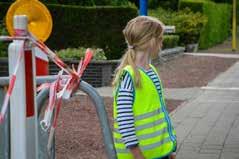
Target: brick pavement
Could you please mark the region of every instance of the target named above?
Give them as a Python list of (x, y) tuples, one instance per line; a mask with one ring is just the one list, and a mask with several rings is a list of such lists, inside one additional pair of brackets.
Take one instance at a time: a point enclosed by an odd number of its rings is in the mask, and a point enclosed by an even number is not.
[(171, 115), (176, 129), (178, 140), (178, 146), (177, 159), (239, 159), (239, 88), (239, 81), (238, 83), (239, 75), (239, 62), (238, 62), (224, 73), (220, 75), (214, 80), (208, 84), (208, 88), (209, 86), (214, 89), (207, 89), (207, 87), (204, 88), (197, 97), (190, 101), (189, 101), (182, 106), (177, 108)]

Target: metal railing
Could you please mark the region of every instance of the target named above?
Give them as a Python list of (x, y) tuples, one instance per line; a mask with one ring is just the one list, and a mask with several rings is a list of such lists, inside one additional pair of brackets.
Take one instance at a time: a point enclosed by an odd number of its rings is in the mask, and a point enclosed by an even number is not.
[[(109, 122), (103, 99), (102, 98), (98, 93), (94, 87), (83, 81), (81, 81), (79, 88), (81, 90), (87, 94), (93, 102), (98, 116), (102, 131), (104, 144), (108, 158), (111, 159), (116, 159), (116, 152), (114, 147), (112, 133), (111, 131)], [(4, 124), (0, 126), (0, 159), (10, 159), (10, 124), (9, 109), (8, 112), (5, 118)], [(53, 148), (52, 153), (49, 157), (46, 146), (47, 146), (48, 134), (41, 129), (39, 123), (39, 136), (40, 140), (39, 147), (39, 154), (41, 159), (50, 158), (50, 159), (54, 159), (55, 157), (55, 151), (54, 144)], [(49, 90), (48, 89), (44, 89), (39, 93), (38, 93), (37, 97), (38, 115), (42, 111), (44, 103), (47, 99), (48, 98)], [(4, 91), (3, 87), (9, 84), (9, 77), (0, 77), (0, 101), (2, 101), (4, 96)], [(53, 81), (58, 77), (54, 76), (45, 76), (43, 77), (37, 77), (37, 84), (41, 84), (47, 82), (51, 82)], [(39, 115), (38, 118), (39, 120)], [(1, 106), (1, 102), (0, 103)]]

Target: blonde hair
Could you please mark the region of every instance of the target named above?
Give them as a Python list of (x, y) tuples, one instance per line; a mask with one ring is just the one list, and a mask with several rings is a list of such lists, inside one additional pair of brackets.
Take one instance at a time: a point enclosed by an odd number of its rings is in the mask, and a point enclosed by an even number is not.
[(136, 87), (140, 87), (140, 73), (135, 63), (136, 53), (138, 51), (145, 52), (149, 50), (150, 49), (155, 49), (155, 47), (159, 47), (159, 42), (162, 42), (163, 28), (163, 23), (157, 19), (152, 17), (146, 16), (138, 16), (128, 22), (123, 32), (127, 45), (128, 43), (128, 48), (124, 55), (123, 56), (120, 64), (117, 68), (115, 73), (115, 77), (112, 83), (112, 84), (115, 88), (118, 84), (122, 75), (124, 67), (128, 65), (130, 65), (133, 69), (135, 75), (134, 80)]

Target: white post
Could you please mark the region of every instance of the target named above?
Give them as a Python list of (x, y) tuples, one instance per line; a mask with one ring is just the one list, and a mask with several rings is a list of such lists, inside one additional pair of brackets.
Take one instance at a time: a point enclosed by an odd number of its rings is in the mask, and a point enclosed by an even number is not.
[[(35, 57), (32, 53), (30, 44), (31, 43), (27, 42), (24, 48), (24, 54), (23, 59), (20, 63), (15, 84), (10, 100), (10, 105), (11, 133), (11, 159), (38, 159), (38, 128), (36, 100), (35, 97), (36, 97), (35, 70)], [(12, 74), (16, 65), (17, 59), (18, 56), (22, 47), (22, 40), (14, 40), (9, 46), (9, 55), (9, 75)], [(27, 16), (24, 15), (14, 16), (14, 24), (15, 34), (23, 36), (26, 36), (27, 32), (27, 25), (28, 23)]]

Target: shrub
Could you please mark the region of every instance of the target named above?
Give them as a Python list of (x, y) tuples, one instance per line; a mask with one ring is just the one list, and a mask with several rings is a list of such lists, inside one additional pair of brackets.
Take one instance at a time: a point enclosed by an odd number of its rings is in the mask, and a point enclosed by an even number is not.
[(232, 4), (232, 1), (234, 0), (210, 0), (213, 1), (217, 3), (228, 3)]
[[(128, 0), (41, 0), (42, 3), (47, 4), (57, 4), (72, 5), (89, 6), (96, 6), (113, 5), (117, 6), (120, 5), (131, 5)], [(16, 0), (2, 0), (2, 2), (13, 2)]]
[[(8, 47), (8, 43), (0, 41), (0, 57), (7, 57), (7, 53), (8, 49), (7, 51)], [(0, 35), (6, 35), (7, 33), (7, 32), (4, 26), (4, 23), (0, 23)]]
[[(46, 42), (49, 47), (56, 50), (67, 48), (90, 47), (102, 48), (106, 53), (107, 59), (116, 59), (122, 56), (122, 54), (126, 47), (125, 41), (122, 32), (123, 29), (129, 20), (137, 16), (137, 9), (135, 8), (125, 6), (115, 7), (110, 6), (100, 7), (85, 7), (65, 5), (61, 5), (49, 4), (47, 6), (50, 11), (53, 18), (53, 31), (50, 37)], [(9, 6), (9, 4), (4, 3), (0, 3), (0, 18), (3, 18), (5, 16), (6, 12), (5, 12)]]
[(152, 9), (154, 9), (158, 7), (159, 5), (159, 1), (157, 0), (148, 0), (148, 7)]
[(207, 18), (200, 13), (199, 12), (195, 13), (192, 12), (188, 9), (184, 9), (186, 10), (182, 10), (176, 13), (172, 22), (176, 27), (176, 32), (179, 36), (180, 34), (180, 40), (182, 44), (198, 43), (201, 31), (206, 24), (207, 22)]
[(178, 8), (178, 1), (180, 0), (158, 0), (159, 2), (159, 6), (165, 9), (177, 10)]
[[(55, 4), (63, 4), (72, 5), (89, 6), (96, 6), (111, 5), (115, 6), (124, 5), (128, 5), (130, 4), (128, 0), (53, 0), (51, 1), (56, 1)], [(48, 0), (44, 0), (45, 3), (49, 3), (49, 1)]]
[[(84, 57), (85, 55), (86, 48), (78, 47), (80, 48), (70, 48), (59, 50), (57, 53), (59, 56), (60, 57), (64, 59), (80, 59)], [(105, 51), (104, 53), (103, 49), (97, 48), (98, 49), (93, 49), (94, 54), (93, 57), (94, 60), (105, 60), (107, 59), (105, 55)]]
[(195, 1), (189, 0), (180, 0), (178, 6), (180, 7), (177, 7), (181, 10), (186, 8), (190, 8), (191, 11), (195, 12), (199, 12), (203, 13), (203, 7), (205, 0), (199, 0)]
[[(178, 1), (180, 0), (148, 0), (148, 8), (151, 9), (155, 9), (159, 7), (161, 7), (165, 9), (177, 10), (178, 8)], [(138, 7), (139, 7), (139, 0), (128, 0), (133, 3)]]
[(205, 49), (214, 46), (214, 45), (222, 42), (226, 39), (227, 39), (230, 33), (231, 25), (231, 14), (232, 10), (231, 9), (231, 5), (222, 3), (217, 4), (213, 2), (204, 0), (199, 0), (195, 2), (194, 0), (181, 0), (179, 5), (180, 9), (182, 9), (186, 7), (188, 7), (194, 11), (195, 12), (201, 12), (208, 17), (208, 22), (203, 29), (200, 35), (200, 39), (199, 46), (201, 49)]
[(180, 37), (180, 41), (179, 39), (180, 45), (183, 45), (191, 43), (197, 43), (199, 39), (200, 33), (202, 29), (206, 23), (207, 22), (207, 18), (200, 13), (194, 13), (189, 10), (190, 9), (186, 9), (176, 12), (168, 11), (161, 8), (156, 9), (158, 10), (151, 10), (149, 11), (149, 15), (156, 17), (161, 20), (164, 24), (169, 25), (175, 25), (176, 27), (176, 35), (177, 33)]
[(163, 38), (163, 48), (165, 49), (169, 48), (173, 48), (177, 46), (178, 46), (179, 40), (179, 36), (177, 35), (164, 35)]

